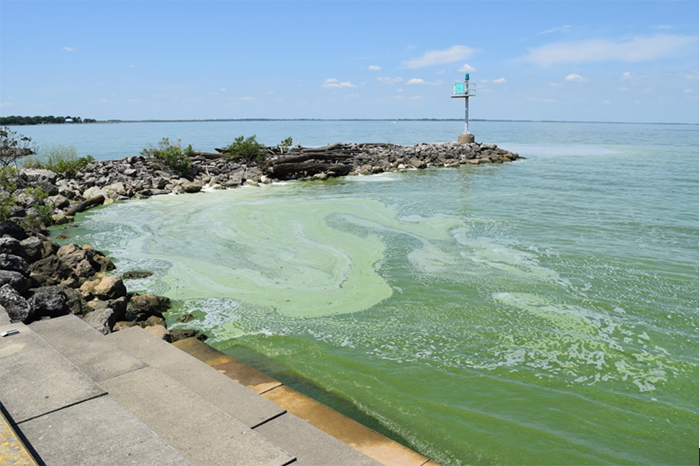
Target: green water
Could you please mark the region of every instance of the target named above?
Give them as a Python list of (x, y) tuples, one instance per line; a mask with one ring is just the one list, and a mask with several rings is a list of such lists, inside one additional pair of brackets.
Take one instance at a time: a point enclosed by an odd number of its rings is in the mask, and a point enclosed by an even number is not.
[(69, 241), (89, 242), (115, 258), (120, 272), (135, 269), (155, 271), (153, 278), (129, 282), (130, 289), (167, 295), (178, 302), (171, 319), (190, 311), (198, 318), (186, 325), (207, 331), (215, 347), (269, 362), (270, 367), (284, 368), (380, 424), (416, 450), (444, 464), (696, 464), (698, 424), (698, 177), (697, 138), (691, 132), (687, 146), (667, 147), (582, 143), (576, 146), (511, 144), (529, 159), (506, 165), (426, 170), (322, 182), (285, 184), (120, 203), (82, 215)]

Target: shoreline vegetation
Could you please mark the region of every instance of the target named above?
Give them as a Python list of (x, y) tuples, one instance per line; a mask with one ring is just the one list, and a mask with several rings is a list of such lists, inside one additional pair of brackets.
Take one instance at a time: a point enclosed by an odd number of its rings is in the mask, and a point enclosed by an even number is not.
[[(90, 246), (71, 243), (60, 246), (49, 238), (48, 226), (56, 225), (75, 226), (75, 215), (94, 206), (167, 194), (191, 194), (213, 189), (230, 189), (242, 186), (257, 186), (283, 180), (320, 181), (342, 176), (356, 176), (436, 167), (457, 167), (465, 164), (504, 163), (521, 159), (520, 155), (503, 150), (492, 144), (476, 143), (467, 144), (449, 143), (403, 146), (386, 143), (345, 144), (337, 143), (321, 147), (293, 146), (289, 137), (273, 148), (259, 144), (254, 137), (241, 136), (228, 146), (210, 152), (196, 151), (190, 146), (183, 148), (181, 143), (164, 138), (158, 145), (144, 148), (141, 153), (116, 160), (98, 161), (59, 150), (54, 158), (48, 161), (30, 160), (29, 168), (10, 165), (34, 153), (29, 138), (20, 137), (24, 147), (11, 147), (2, 153), (6, 156), (0, 187), (0, 320), (25, 323), (71, 313), (76, 314), (104, 334), (137, 325), (169, 342), (193, 336), (205, 341), (206, 335), (187, 329), (167, 329), (164, 316), (170, 306), (170, 300), (165, 296), (139, 295), (127, 291), (125, 281), (146, 276), (149, 271), (130, 271), (121, 276), (108, 273), (116, 268), (110, 259)], [(69, 235), (62, 233), (56, 239), (68, 239)], [(4, 129), (4, 134), (12, 136), (14, 132)], [(180, 321), (186, 324), (188, 316), (183, 316)]]
[[(72, 122), (60, 121), (42, 121), (38, 123), (14, 123), (7, 119), (21, 119), (27, 121), (39, 118), (55, 118), (53, 117), (24, 117), (11, 116), (7, 117), (0, 117), (0, 126), (19, 126), (65, 124), (75, 123), (86, 124), (151, 123), (187, 123), (210, 122), (283, 122), (287, 121), (308, 122), (347, 122), (370, 121), (413, 122), (463, 122), (463, 118), (214, 118), (192, 119), (142, 119), (138, 120), (122, 119), (108, 119), (100, 120), (87, 118)], [(486, 119), (471, 118), (469, 122), (554, 123), (577, 124), (588, 124), (592, 123), (609, 124), (656, 125), (674, 125), (697, 126), (700, 123), (682, 122), (640, 122), (584, 120), (532, 120), (510, 119)], [(70, 117), (54, 117), (66, 119)]]

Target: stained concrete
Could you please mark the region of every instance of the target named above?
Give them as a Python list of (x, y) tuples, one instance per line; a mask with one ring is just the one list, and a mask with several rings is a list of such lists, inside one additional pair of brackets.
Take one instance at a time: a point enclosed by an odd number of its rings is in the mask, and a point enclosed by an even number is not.
[(106, 338), (83, 320), (74, 315), (67, 315), (62, 317), (31, 323), (30, 328), (44, 340), (92, 379), (98, 383), (104, 380), (144, 367), (145, 363), (134, 357), (114, 342)]
[[(241, 421), (247, 426), (251, 428), (283, 414), (284, 410), (277, 405), (253, 393), (245, 387), (223, 376), (215, 369), (185, 353), (176, 347), (161, 341), (152, 341), (150, 345), (143, 343), (143, 340), (157, 340), (139, 328), (134, 327), (114, 334), (111, 339), (128, 350), (134, 347), (140, 358), (150, 366), (156, 368), (199, 395), (230, 416)], [(147, 347), (151, 348), (153, 352), (148, 352)]]
[(93, 398), (104, 395), (105, 391), (96, 384), (86, 375), (63, 357), (24, 325), (20, 323), (0, 327), (0, 333), (11, 328), (18, 328), (20, 333), (6, 337), (0, 338), (0, 394), (2, 403), (13, 418), (14, 423), (18, 424), (29, 419)]
[(53, 466), (110, 466), (115, 465), (192, 466), (190, 462), (158, 436), (130, 412), (110, 396), (104, 396), (74, 405), (25, 422), (20, 425), (21, 430), (27, 437), (32, 439), (32, 446), (45, 464)]
[(147, 367), (104, 381), (103, 385), (115, 398), (194, 464), (201, 465), (279, 466), (288, 464), (294, 460), (292, 456), (280, 448), (272, 444), (240, 422), (227, 415), (165, 374), (151, 367)]
[(275, 444), (280, 446), (295, 456), (300, 461), (309, 466), (381, 466), (381, 463), (374, 460), (323, 432), (292, 414), (287, 413), (258, 427), (254, 430)]

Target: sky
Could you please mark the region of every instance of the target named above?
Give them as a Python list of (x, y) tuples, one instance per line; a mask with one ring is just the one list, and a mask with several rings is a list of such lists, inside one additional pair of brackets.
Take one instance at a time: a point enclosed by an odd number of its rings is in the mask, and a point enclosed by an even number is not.
[(0, 116), (68, 115), (103, 120), (269, 118), (464, 118), (464, 100), (450, 98), (453, 84), (469, 73), (477, 94), (469, 99), (471, 119), (698, 123), (699, 20), (698, 1), (402, 1), (253, 1), (0, 1)]

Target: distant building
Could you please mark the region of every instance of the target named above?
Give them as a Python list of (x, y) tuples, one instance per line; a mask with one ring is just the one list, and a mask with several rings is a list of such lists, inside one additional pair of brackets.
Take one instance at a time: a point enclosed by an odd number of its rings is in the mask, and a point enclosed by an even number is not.
[(65, 118), (65, 123), (72, 123), (74, 122), (72, 118), (67, 118), (66, 120)]

